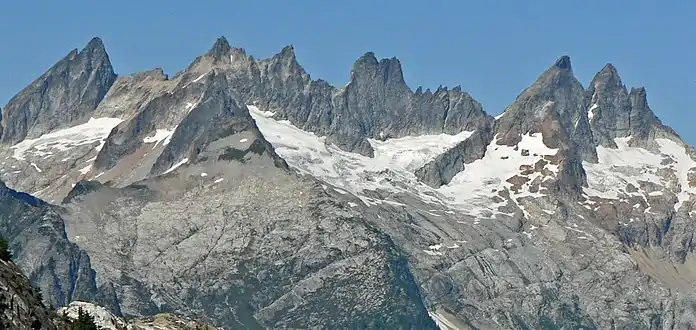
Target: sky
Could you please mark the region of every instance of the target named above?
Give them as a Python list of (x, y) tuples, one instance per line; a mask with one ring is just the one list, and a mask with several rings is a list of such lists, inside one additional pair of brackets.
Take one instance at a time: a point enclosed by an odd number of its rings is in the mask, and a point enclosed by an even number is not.
[(696, 121), (696, 47), (696, 29), (696, 1), (596, 0), (572, 1), (515, 1), (511, 0), (467, 1), (362, 0), (340, 1), (314, 0), (255, 0), (251, 1), (203, 0), (195, 1), (127, 0), (103, 2), (80, 0), (45, 1), (41, 0), (0, 2), (0, 105), (6, 104), (9, 99), (73, 49), (84, 47), (91, 38), (97, 36), (103, 39), (115, 70), (119, 75), (162, 67), (170, 76), (184, 68), (196, 57), (208, 50), (219, 36), (225, 36), (233, 46), (242, 48), (257, 58), (270, 57), (287, 45), (293, 45), (299, 62), (313, 78), (321, 78), (341, 87), (347, 82), (353, 61), (370, 50), (380, 57), (396, 57), (401, 61), (406, 81), (414, 91), (419, 86), (435, 89), (440, 85), (453, 87), (459, 85), (481, 103), (489, 114), (497, 115), (561, 55), (570, 55), (575, 74), (585, 87), (607, 62), (614, 63), (626, 87), (646, 86), (650, 106), (665, 124), (670, 125), (691, 145), (696, 145), (696, 130), (691, 128)]

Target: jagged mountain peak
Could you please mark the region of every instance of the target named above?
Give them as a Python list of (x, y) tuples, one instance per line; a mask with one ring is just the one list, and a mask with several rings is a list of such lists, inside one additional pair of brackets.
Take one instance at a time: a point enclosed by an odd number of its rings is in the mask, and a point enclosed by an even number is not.
[(2, 117), (0, 143), (7, 144), (13, 144), (21, 141), (28, 137), (34, 138), (59, 128), (67, 127), (77, 121), (86, 121), (104, 97), (111, 86), (117, 78), (102, 42), (100, 38), (94, 38), (79, 53), (75, 50), (55, 64), (50, 69), (11, 99), (3, 110)]
[(405, 85), (401, 64), (397, 57), (378, 59), (373, 52), (367, 52), (355, 61), (353, 67), (351, 75), (351, 82), (362, 79), (379, 79), (380, 82)]
[(210, 50), (205, 54), (217, 59), (221, 59), (224, 57), (228, 56), (232, 48), (229, 43), (226, 37), (222, 36), (217, 38), (214, 44)]
[[(554, 162), (559, 165), (564, 174), (556, 184), (556, 189), (562, 188), (576, 196), (580, 186), (584, 181), (583, 172), (576, 166), (582, 158), (595, 161), (597, 157), (583, 99), (584, 88), (572, 73), (569, 57), (563, 56), (540, 75), (534, 83), (527, 87), (493, 124), (479, 126), (471, 137), (417, 171), (416, 175), (429, 185), (436, 187), (450, 182), (457, 173), (465, 169), (466, 164), (493, 156), (487, 155), (501, 148), (519, 148), (533, 140), (540, 142), (540, 146), (556, 150)], [(578, 180), (571, 180), (568, 172), (577, 174)]]
[(616, 68), (611, 63), (607, 63), (594, 77), (592, 81), (588, 87), (588, 89), (596, 89), (602, 86), (609, 87), (624, 88), (622, 81)]
[[(213, 69), (218, 69), (225, 73), (231, 83), (230, 92), (239, 100), (274, 113), (276, 119), (286, 119), (296, 126), (327, 138), (332, 143), (347, 151), (353, 151), (370, 157), (373, 151), (368, 142), (367, 138), (387, 138), (426, 133), (456, 133), (473, 128), (481, 116), (486, 116), (479, 103), (459, 88), (449, 90), (441, 86), (435, 99), (430, 91), (414, 94), (405, 82), (400, 61), (394, 57), (379, 60), (373, 52), (367, 52), (354, 62), (350, 80), (344, 88), (339, 89), (321, 80), (312, 80), (310, 76), (298, 62), (292, 45), (288, 45), (272, 57), (256, 60), (243, 51), (230, 48), (228, 56), (213, 60), (209, 53), (196, 59), (187, 69), (173, 78), (185, 77), (179, 81), (180, 86), (188, 86), (192, 83), (198, 82)], [(395, 113), (405, 111), (411, 114), (409, 120), (386, 120)], [(219, 48), (228, 51), (222, 40)]]
[(598, 75), (604, 75), (617, 76), (618, 78), (618, 71), (615, 66), (611, 63), (606, 63), (604, 67), (598, 72)]
[(401, 63), (396, 57), (385, 59), (381, 59), (379, 65), (379, 73), (384, 81), (388, 81), (400, 84), (405, 84)]
[(632, 99), (632, 102), (635, 106), (648, 107), (647, 92), (645, 88), (643, 87), (632, 87), (629, 93)]
[[(93, 173), (100, 173), (101, 182), (110, 181), (112, 185), (120, 187), (145, 179), (168, 173), (182, 165), (223, 159), (244, 162), (259, 155), (264, 161), (269, 159), (278, 166), (284, 166), (270, 146), (258, 132), (248, 111), (234, 96), (225, 66), (214, 66), (207, 72), (193, 75), (196, 79), (188, 80), (188, 74), (183, 75), (181, 79), (173, 81), (163, 88), (147, 102), (110, 132), (91, 167)], [(139, 159), (138, 163), (123, 162), (123, 159)], [(206, 149), (216, 141), (220, 141), (210, 149)]]
[(304, 69), (299, 63), (295, 53), (295, 49), (293, 45), (287, 45), (282, 48), (280, 52), (276, 54), (269, 59), (264, 59), (259, 62), (261, 67), (267, 69), (267, 74), (274, 75), (279, 75), (285, 79), (299, 79), (300, 82), (304, 84), (309, 83), (309, 76)]
[(279, 54), (281, 57), (286, 58), (295, 58), (295, 50), (294, 45), (287, 45), (282, 48), (280, 53)]
[(351, 80), (353, 80), (353, 77), (368, 73), (374, 74), (377, 70), (378, 64), (379, 66), (379, 61), (373, 52), (368, 52), (358, 58), (354, 63), (352, 67), (351, 74)]
[(654, 138), (668, 138), (682, 143), (679, 137), (671, 128), (664, 125), (654, 113), (648, 104), (647, 93), (644, 87), (632, 87), (629, 91), (621, 80), (617, 70), (612, 64), (606, 64), (595, 76), (585, 92), (584, 96), (588, 114), (596, 145), (612, 148), (617, 148), (615, 139), (620, 138), (631, 137), (630, 145), (641, 147), (654, 151), (658, 148)]
[(151, 169), (151, 175), (158, 175), (169, 172), (184, 159), (191, 163), (210, 161), (235, 161), (246, 163), (255, 156), (261, 156), (272, 161), (275, 166), (285, 169), (287, 165), (280, 158), (258, 130), (246, 106), (238, 104), (229, 92), (229, 83), (224, 73), (215, 70), (208, 75), (207, 86), (198, 104), (194, 106), (182, 120), (172, 134), (170, 144), (166, 146)]
[[(502, 141), (514, 144), (520, 140), (520, 136), (538, 129), (539, 125), (554, 111), (559, 117), (560, 123), (567, 132), (567, 136), (580, 142), (584, 141), (583, 145), (592, 139), (583, 98), (584, 88), (573, 74), (569, 57), (564, 55), (558, 59), (555, 63), (540, 75), (535, 82), (523, 91), (511, 105), (507, 107), (503, 115), (499, 117), (497, 127)], [(588, 144), (590, 158), (594, 154)]]
[(354, 67), (358, 65), (362, 65), (365, 64), (375, 66), (377, 65), (379, 61), (376, 56), (374, 52), (368, 51), (357, 59), (354, 64)]
[(581, 84), (574, 75), (571, 64), (570, 57), (565, 55), (557, 59), (556, 62), (545, 71), (539, 77), (531, 87), (531, 90), (542, 89), (560, 89), (566, 87), (576, 89), (579, 85), (579, 88), (584, 89)]
[(100, 37), (93, 37), (88, 43), (80, 52), (82, 54), (86, 54), (94, 56), (96, 55), (99, 56), (108, 56), (103, 41)]
[[(160, 70), (135, 75), (110, 88), (108, 104), (129, 110), (111, 113), (117, 128), (100, 129), (94, 137), (77, 140), (85, 149), (52, 140), (26, 146), (25, 157), (3, 166), (11, 187), (21, 184), (36, 195), (45, 194), (47, 180), (72, 190), (59, 208), (47, 204), (45, 213), (32, 218), (32, 227), (17, 227), (39, 208), (12, 196), (23, 213), (4, 207), (0, 212), (14, 243), (36, 249), (20, 258), (41, 272), (38, 281), (46, 296), (61, 297), (60, 304), (80, 298), (110, 302), (127, 315), (154, 314), (160, 307), (209, 317), (231, 328), (239, 322), (271, 328), (296, 327), (395, 328), (403, 314), (422, 324), (421, 290), (434, 316), (444, 323), (466, 320), (475, 328), (539, 328), (554, 322), (553, 328), (630, 328), (634, 319), (650, 328), (657, 317), (675, 325), (684, 305), (662, 308), (673, 303), (667, 292), (631, 262), (633, 247), (665, 248), (680, 256), (691, 253), (689, 236), (693, 231), (690, 201), (696, 165), (672, 142), (659, 140), (667, 130), (651, 112), (644, 89), (625, 90), (613, 65), (604, 66), (586, 90), (573, 75), (569, 57), (560, 57), (508, 107), (504, 115), (496, 122), (460, 87), (410, 91), (402, 81), (401, 64), (397, 58), (380, 59), (368, 52), (356, 62), (357, 74), (343, 90), (301, 74), (291, 45), (270, 58), (256, 61), (223, 39), (184, 72), (168, 81)], [(618, 136), (658, 140), (659, 153), (637, 149), (624, 138), (615, 150), (590, 145), (606, 130), (610, 141)], [(367, 299), (385, 307), (354, 313), (352, 307)], [(390, 251), (392, 242), (409, 257), (400, 262)], [(478, 307), (473, 311), (453, 302), (468, 298)], [(46, 218), (62, 216), (49, 224), (58, 231), (46, 237)], [(396, 286), (393, 279), (411, 275), (417, 278)], [(594, 150), (604, 158), (596, 163), (586, 162)], [(288, 175), (281, 159), (303, 176)], [(630, 301), (646, 301), (646, 308), (633, 309)], [(82, 260), (80, 276), (74, 276), (75, 260)], [(538, 298), (541, 286), (543, 303), (525, 304)], [(42, 248), (56, 252), (45, 259)], [(0, 182), (0, 199), (8, 190)], [(10, 147), (1, 155), (15, 156)], [(70, 248), (69, 258), (57, 258)], [(372, 159), (355, 154), (372, 152)], [(608, 291), (613, 302), (603, 302)], [(415, 293), (403, 301), (403, 292)], [(626, 122), (626, 127), (606, 124)]]
[(108, 54), (102, 39), (99, 37), (93, 37), (82, 49), (78, 48), (72, 49), (62, 60), (75, 60), (79, 56), (87, 57), (87, 58), (100, 60), (101, 59), (106, 59), (108, 62)]
[(572, 66), (570, 57), (568, 55), (564, 55), (560, 57), (559, 57), (555, 63), (554, 66), (561, 69), (568, 70), (572, 71)]

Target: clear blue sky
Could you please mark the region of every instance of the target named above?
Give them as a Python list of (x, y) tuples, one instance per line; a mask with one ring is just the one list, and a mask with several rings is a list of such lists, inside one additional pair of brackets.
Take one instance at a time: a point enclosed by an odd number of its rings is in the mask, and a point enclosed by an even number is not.
[(615, 64), (626, 86), (646, 86), (651, 106), (662, 120), (673, 127), (691, 144), (696, 144), (696, 102), (694, 97), (696, 90), (696, 1), (598, 0), (570, 1), (469, 1), (355, 0), (347, 1), (313, 0), (194, 1), (128, 0), (103, 2), (80, 0), (43, 1), (3, 1), (0, 5), (0, 104), (5, 104), (12, 96), (72, 49), (83, 47), (93, 35), (103, 38), (117, 73), (124, 74), (160, 67), (171, 75), (211, 47), (217, 36), (225, 35), (232, 45), (243, 48), (256, 57), (269, 57), (288, 44), (294, 45), (299, 61), (314, 78), (322, 78), (339, 87), (346, 83), (353, 60), (371, 50), (379, 57), (398, 57), (402, 62), (406, 80), (414, 90), (418, 85), (433, 89), (440, 85), (460, 85), (483, 104), (487, 112), (496, 115), (560, 55), (570, 54), (576, 74), (585, 86), (607, 61)]

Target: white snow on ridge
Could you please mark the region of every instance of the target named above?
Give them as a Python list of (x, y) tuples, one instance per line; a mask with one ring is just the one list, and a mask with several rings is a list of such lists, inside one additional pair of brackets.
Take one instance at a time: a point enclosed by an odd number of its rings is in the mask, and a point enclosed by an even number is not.
[(680, 145), (673, 141), (668, 139), (656, 139), (656, 141), (660, 146), (660, 151), (668, 155), (676, 162), (669, 165), (668, 166), (674, 170), (680, 186), (679, 192), (677, 193), (678, 201), (673, 208), (676, 210), (685, 202), (689, 201), (690, 197), (690, 194), (696, 194), (696, 189), (689, 186), (688, 174), (691, 168), (696, 168), (696, 163), (688, 154), (684, 146)]
[(601, 146), (597, 147), (597, 151), (599, 162), (596, 164), (585, 162), (582, 163), (587, 175), (588, 188), (583, 189), (587, 195), (610, 199), (618, 199), (620, 194), (627, 194), (625, 188), (628, 184), (632, 184), (636, 187), (640, 187), (639, 181), (646, 181), (660, 184), (660, 179), (656, 172), (660, 165), (662, 158), (660, 155), (654, 154), (644, 149), (629, 147), (628, 144), (630, 138), (618, 138), (614, 140), (618, 147), (617, 149), (607, 148)]
[[(647, 181), (667, 188), (677, 194), (678, 202), (674, 205), (676, 211), (684, 202), (689, 200), (690, 194), (696, 194), (696, 189), (689, 187), (688, 174), (690, 169), (696, 167), (696, 163), (691, 158), (683, 145), (669, 139), (655, 139), (659, 146), (661, 154), (656, 154), (644, 149), (629, 146), (630, 137), (614, 139), (618, 147), (617, 149), (606, 148), (601, 146), (597, 148), (599, 163), (595, 164), (584, 162), (582, 166), (586, 169), (589, 188), (585, 188), (585, 193), (590, 196), (611, 199), (619, 199), (621, 195), (629, 195), (644, 196), (643, 192), (628, 193), (625, 189), (628, 184), (633, 184), (636, 188), (640, 188), (640, 181)], [(678, 186), (672, 186), (668, 180), (658, 175), (658, 170), (671, 169), (676, 175)], [(671, 158), (673, 162), (663, 165), (662, 161), (666, 158)], [(656, 192), (648, 195), (656, 195)]]
[[(488, 146), (484, 157), (469, 164), (466, 164), (464, 170), (455, 175), (450, 183), (437, 190), (443, 194), (450, 197), (452, 203), (462, 208), (467, 209), (474, 214), (479, 214), (484, 210), (490, 210), (492, 205), (490, 198), (493, 190), (500, 190), (513, 186), (505, 180), (521, 173), (520, 167), (524, 165), (532, 166), (544, 156), (551, 156), (556, 154), (558, 150), (549, 148), (544, 144), (540, 132), (529, 135), (523, 135), (517, 146), (518, 150), (513, 147), (497, 144), (497, 135)], [(531, 193), (522, 188), (522, 192), (516, 195), (511, 191), (512, 197), (520, 197), (524, 196), (541, 197), (542, 193)], [(554, 173), (558, 172), (558, 165), (546, 164), (545, 168)], [(530, 182), (542, 174), (536, 172), (528, 176)], [(525, 150), (526, 156), (521, 152)]]
[[(392, 180), (416, 184), (415, 170), (470, 136), (473, 132), (463, 132), (456, 135), (441, 134), (399, 138), (385, 141), (369, 140), (375, 151), (374, 159), (354, 153), (344, 151), (330, 144), (325, 144), (325, 137), (319, 137), (313, 133), (304, 131), (294, 126), (288, 121), (279, 121), (272, 119), (274, 112), (260, 111), (257, 107), (249, 105), (250, 112), (264, 137), (273, 145), (277, 153), (283, 157), (290, 165), (302, 173), (311, 175), (323, 179), (339, 188), (361, 195), (364, 189), (371, 190), (380, 189), (403, 190), (388, 182)], [(417, 189), (433, 190), (424, 186)]]
[[(545, 155), (555, 155), (557, 150), (546, 147), (542, 141), (541, 134), (523, 136), (516, 151), (511, 147), (497, 145), (494, 141), (489, 147), (485, 157), (465, 166), (465, 170), (458, 174), (451, 183), (438, 189), (434, 189), (417, 180), (414, 171), (441, 154), (468, 138), (472, 132), (463, 132), (456, 135), (429, 135), (391, 139), (385, 141), (369, 140), (375, 151), (375, 157), (371, 158), (341, 150), (333, 145), (325, 143), (325, 138), (299, 129), (287, 121), (278, 121), (271, 118), (272, 113), (260, 110), (252, 105), (248, 107), (262, 134), (274, 147), (276, 152), (287, 161), (289, 165), (302, 173), (317, 177), (339, 188), (352, 193), (367, 203), (376, 202), (364, 196), (363, 190), (375, 190), (379, 189), (396, 192), (404, 192), (417, 195), (425, 201), (443, 204), (470, 212), (474, 216), (486, 211), (489, 216), (495, 204), (491, 202), (492, 189), (508, 187), (512, 185), (504, 180), (520, 173), (520, 165), (533, 165)], [(556, 174), (558, 170), (556, 165), (547, 164), (546, 169)], [(522, 192), (515, 197), (542, 195), (525, 192)], [(532, 180), (542, 173), (534, 173), (528, 176)]]
[(62, 151), (78, 146), (91, 144), (97, 142), (102, 142), (109, 134), (113, 128), (123, 121), (118, 118), (90, 118), (88, 122), (80, 125), (45, 134), (35, 139), (27, 139), (11, 147), (14, 151), (12, 157), (21, 161), (29, 153), (44, 155), (51, 149)]

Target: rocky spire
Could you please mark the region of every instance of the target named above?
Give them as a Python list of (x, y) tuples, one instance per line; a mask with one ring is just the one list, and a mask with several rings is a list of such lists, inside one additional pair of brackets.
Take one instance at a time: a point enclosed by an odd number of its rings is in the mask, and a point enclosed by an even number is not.
[(88, 43), (85, 47), (79, 54), (86, 57), (98, 60), (109, 58), (107, 53), (104, 45), (102, 39), (98, 37), (93, 37)]
[(266, 75), (276, 76), (284, 80), (293, 80), (297, 85), (302, 86), (309, 84), (309, 76), (304, 69), (298, 62), (295, 53), (293, 45), (287, 45), (277, 54), (271, 58), (263, 61), (263, 66), (267, 68)]
[[(592, 137), (583, 96), (584, 89), (580, 83), (573, 74), (571, 62), (569, 56), (562, 56), (550, 67), (529, 87), (523, 91), (513, 104), (509, 106), (498, 121), (497, 130), (500, 142), (509, 145), (514, 145), (520, 141), (522, 135), (532, 132), (539, 132), (543, 130), (541, 126), (549, 115), (557, 116), (561, 127), (565, 132), (564, 136), (573, 141), (581, 149), (579, 153), (587, 160), (596, 160), (596, 151), (592, 142)], [(568, 142), (545, 140), (550, 143), (549, 147), (556, 148), (562, 143)], [(556, 114), (548, 112), (549, 105), (553, 105)]]
[(293, 45), (286, 45), (286, 46), (282, 48), (281, 52), (279, 54), (282, 58), (286, 58), (290, 59), (295, 60), (295, 56), (294, 47)]
[(216, 40), (213, 46), (206, 54), (206, 55), (214, 58), (218, 60), (228, 56), (232, 48), (231, 47), (227, 39), (223, 35)]
[(379, 64), (378, 60), (373, 52), (367, 52), (356, 60), (352, 66), (351, 75), (351, 82), (362, 77), (367, 77), (375, 75)]
[(654, 113), (648, 104), (647, 93), (643, 86), (638, 88), (632, 88), (628, 96), (631, 105), (629, 133), (633, 137), (631, 144), (635, 146), (641, 146), (647, 148), (654, 143), (654, 138), (667, 138), (680, 139), (675, 131), (671, 128), (664, 125), (661, 121)]
[(632, 88), (629, 92), (622, 82), (617, 70), (612, 64), (606, 64), (595, 76), (585, 92), (585, 101), (596, 145), (611, 147), (617, 147), (613, 139), (624, 137), (633, 137), (632, 144), (650, 149), (655, 147), (651, 141), (656, 136), (667, 137), (676, 135), (671, 128), (665, 127), (648, 106), (647, 94), (644, 88)]
[(559, 69), (568, 70), (572, 72), (572, 67), (570, 57), (566, 55), (563, 55), (558, 59), (554, 65)]
[(69, 54), (9, 101), (2, 114), (2, 134), (0, 138), (0, 143), (11, 144), (17, 143), (27, 137), (33, 138), (57, 129), (68, 126), (79, 120), (86, 120), (105, 96), (107, 92), (116, 79), (114, 71), (101, 39), (93, 38), (82, 51), (73, 50)]
[[(358, 58), (353, 65), (349, 82), (344, 88), (339, 89), (321, 80), (312, 80), (299, 63), (292, 45), (285, 46), (279, 53), (267, 59), (255, 60), (240, 50), (228, 47), (226, 40), (220, 38), (211, 51), (195, 60), (186, 71), (191, 81), (214, 68), (224, 72), (230, 83), (230, 91), (235, 99), (250, 102), (264, 109), (273, 109), (275, 119), (289, 121), (294, 125), (308, 131), (327, 137), (327, 141), (344, 150), (370, 156), (374, 153), (367, 138), (385, 139), (410, 135), (450, 133), (455, 134), (465, 130), (473, 130), (481, 118), (487, 116), (483, 111), (482, 106), (460, 88), (449, 90), (442, 86), (436, 95), (429, 91), (414, 94), (405, 83), (401, 63), (397, 58), (378, 59), (373, 52), (368, 52)], [(211, 57), (219, 59), (211, 64)]]
[(354, 63), (351, 75), (351, 82), (355, 81), (359, 83), (363, 80), (369, 80), (376, 79), (379, 83), (398, 86), (407, 88), (403, 77), (403, 73), (400, 61), (395, 57), (378, 60), (373, 52), (368, 52), (362, 56)]
[(558, 191), (562, 191), (571, 198), (577, 198), (586, 179), (581, 164), (583, 159), (596, 160), (596, 150), (592, 142), (592, 136), (586, 114), (583, 97), (584, 88), (573, 75), (569, 56), (562, 56), (542, 74), (532, 85), (525, 89), (494, 124), (483, 121), (469, 138), (416, 171), (416, 177), (433, 187), (438, 187), (449, 182), (459, 172), (465, 169), (466, 165), (485, 156), (488, 147), (492, 142), (500, 145), (517, 146), (525, 134), (541, 133), (542, 141), (548, 148), (559, 149), (554, 160), (560, 172), (549, 188)]
[(610, 147), (615, 147), (614, 138), (628, 135), (629, 127), (630, 103), (628, 97), (628, 93), (615, 67), (611, 64), (606, 64), (595, 76), (588, 87), (585, 93), (585, 103), (588, 108), (588, 115), (595, 140), (596, 145), (600, 145)]
[(615, 88), (620, 88), (624, 86), (616, 68), (611, 63), (607, 63), (596, 75), (593, 79), (588, 89), (594, 89), (600, 86), (605, 86)]

